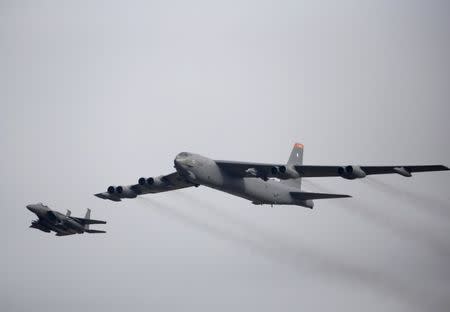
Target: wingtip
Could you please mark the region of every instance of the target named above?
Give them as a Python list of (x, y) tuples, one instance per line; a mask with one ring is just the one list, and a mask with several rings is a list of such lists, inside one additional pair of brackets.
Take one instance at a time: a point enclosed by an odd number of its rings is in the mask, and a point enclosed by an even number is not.
[(118, 202), (122, 200), (120, 198), (112, 197), (107, 193), (98, 193), (93, 195), (95, 196), (102, 199), (114, 201)]

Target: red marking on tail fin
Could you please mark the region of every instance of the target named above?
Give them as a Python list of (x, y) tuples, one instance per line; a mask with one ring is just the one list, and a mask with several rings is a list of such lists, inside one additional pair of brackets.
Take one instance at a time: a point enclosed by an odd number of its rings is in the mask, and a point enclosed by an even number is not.
[(294, 148), (299, 148), (303, 149), (304, 147), (304, 145), (300, 143), (295, 143)]

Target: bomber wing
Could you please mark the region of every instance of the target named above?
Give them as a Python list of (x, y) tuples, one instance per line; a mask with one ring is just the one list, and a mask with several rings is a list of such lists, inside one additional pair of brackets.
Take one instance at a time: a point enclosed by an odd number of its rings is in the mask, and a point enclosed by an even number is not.
[(279, 169), (283, 170), (285, 166), (281, 164), (255, 163), (247, 162), (229, 161), (217, 160), (216, 163), (219, 167), (228, 174), (232, 176), (241, 177), (256, 177), (266, 179), (270, 177), (276, 177), (280, 174)]
[(449, 170), (446, 166), (440, 165), (429, 165), (407, 166), (403, 165), (393, 166), (317, 166), (299, 165), (301, 166), (294, 166), (295, 170), (303, 177), (325, 177), (340, 176), (349, 179), (361, 178), (367, 175), (382, 174), (391, 174), (396, 173), (406, 177), (410, 177), (411, 173), (418, 172), (440, 171)]
[(124, 198), (134, 198), (140, 195), (151, 193), (156, 193), (170, 191), (193, 186), (195, 185), (184, 178), (178, 174), (178, 172), (173, 173), (153, 178), (140, 178), (137, 184), (135, 184), (124, 186), (112, 186), (108, 187), (107, 192), (99, 193), (94, 195), (103, 199), (108, 199), (114, 201), (120, 201)]
[(229, 161), (222, 161), (220, 160), (215, 162), (222, 170), (230, 175), (240, 177), (253, 177), (265, 179), (272, 177), (283, 179), (288, 179), (304, 177), (328, 177), (339, 176), (348, 179), (364, 178), (366, 175), (381, 174), (389, 174), (396, 173), (406, 177), (410, 177), (412, 173), (417, 172), (440, 171), (449, 170), (448, 167), (441, 165), (425, 165), (411, 166), (407, 165), (389, 166), (325, 166), (303, 165), (297, 165), (291, 166), (279, 164), (257, 163)]

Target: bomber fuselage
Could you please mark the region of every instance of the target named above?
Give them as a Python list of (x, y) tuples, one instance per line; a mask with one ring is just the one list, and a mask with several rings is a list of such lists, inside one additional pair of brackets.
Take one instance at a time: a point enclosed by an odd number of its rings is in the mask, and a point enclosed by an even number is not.
[(300, 191), (299, 190), (281, 182), (277, 179), (268, 179), (264, 180), (258, 178), (236, 177), (229, 174), (220, 168), (214, 160), (197, 154), (183, 152), (177, 155), (174, 161), (175, 167), (179, 174), (192, 183), (202, 185), (222, 191), (250, 200), (255, 204), (298, 205), (311, 208), (312, 203), (308, 201), (303, 201), (292, 198), (290, 192)]

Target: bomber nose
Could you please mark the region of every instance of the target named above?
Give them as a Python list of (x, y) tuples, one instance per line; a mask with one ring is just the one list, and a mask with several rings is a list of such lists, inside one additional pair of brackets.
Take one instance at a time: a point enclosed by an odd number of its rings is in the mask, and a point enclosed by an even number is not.
[(174, 164), (175, 168), (182, 168), (183, 166), (183, 159), (181, 159), (181, 158), (177, 156), (174, 160)]
[(178, 168), (182, 168), (193, 167), (192, 160), (191, 160), (187, 158), (176, 158), (174, 161), (175, 167)]
[(186, 152), (182, 152), (177, 155), (174, 160), (174, 165), (177, 166), (183, 166), (186, 162), (188, 155)]

